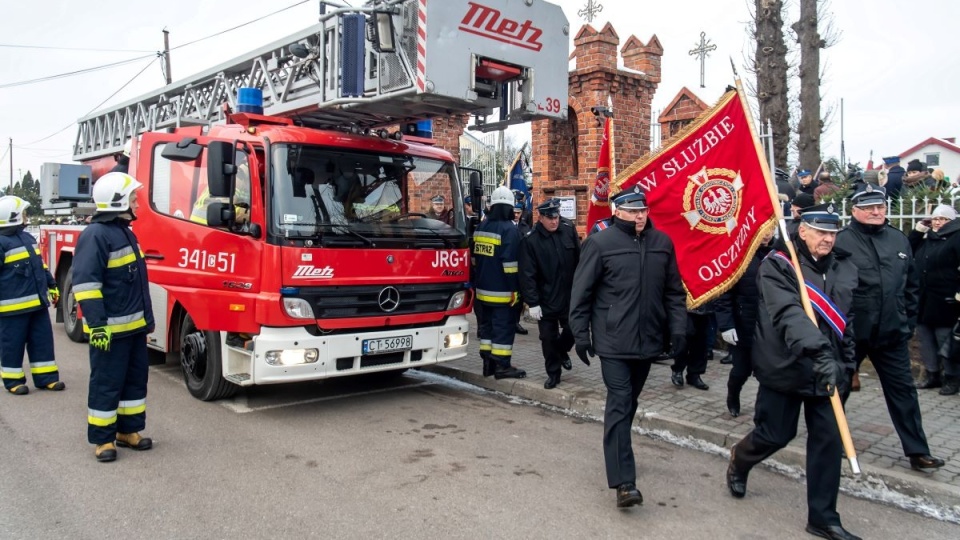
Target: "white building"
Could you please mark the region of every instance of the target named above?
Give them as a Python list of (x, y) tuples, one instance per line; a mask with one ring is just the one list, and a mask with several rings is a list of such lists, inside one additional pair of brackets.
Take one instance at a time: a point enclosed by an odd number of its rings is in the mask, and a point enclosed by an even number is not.
[(956, 138), (941, 138), (931, 137), (900, 153), (901, 164), (905, 169), (910, 160), (917, 159), (931, 169), (942, 169), (947, 177), (952, 181), (956, 181), (960, 176), (960, 147), (956, 143)]

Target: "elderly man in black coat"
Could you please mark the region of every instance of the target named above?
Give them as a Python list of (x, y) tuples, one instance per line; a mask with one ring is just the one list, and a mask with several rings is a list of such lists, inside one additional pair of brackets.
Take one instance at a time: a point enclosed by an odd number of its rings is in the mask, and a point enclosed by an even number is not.
[[(851, 540), (859, 538), (843, 529), (836, 507), (841, 473), (842, 445), (829, 397), (832, 392), (848, 385), (853, 372), (854, 337), (850, 311), (857, 282), (857, 269), (846, 252), (834, 248), (840, 221), (831, 203), (806, 208), (802, 213), (796, 246), (805, 285), (800, 285), (789, 257), (782, 251), (775, 251), (765, 258), (759, 269), (759, 309), (752, 356), (756, 376), (760, 384), (756, 402), (755, 428), (731, 449), (731, 458), (727, 473), (727, 484), (732, 496), (744, 498), (749, 470), (787, 445), (795, 436), (802, 406), (808, 430), (806, 470), (807, 474), (808, 532), (825, 538)], [(799, 286), (805, 286), (817, 315), (816, 322), (810, 319), (802, 306)]]
[(685, 294), (680, 277), (673, 243), (667, 235), (653, 228), (649, 219), (645, 193), (636, 186), (614, 197), (616, 212), (611, 226), (588, 237), (582, 246), (580, 262), (574, 275), (570, 309), (570, 326), (574, 336), (577, 355), (589, 365), (589, 356), (600, 356), (602, 377), (607, 390), (603, 444), (608, 486), (617, 490), (617, 507), (625, 507), (642, 504), (642, 495), (636, 487), (636, 469), (631, 440), (631, 428), (638, 404), (638, 399), (649, 372), (651, 363), (666, 350), (665, 336), (670, 336), (673, 351), (685, 350), (686, 313)]

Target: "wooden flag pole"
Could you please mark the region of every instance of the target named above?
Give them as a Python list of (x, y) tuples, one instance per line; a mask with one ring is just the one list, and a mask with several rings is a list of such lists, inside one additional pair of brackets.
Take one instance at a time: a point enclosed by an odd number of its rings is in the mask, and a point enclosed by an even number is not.
[[(789, 241), (782, 209), (772, 181), (769, 166), (762, 158), (761, 166), (767, 188), (779, 225), (780, 233), (788, 250), (796, 276), (803, 310), (816, 326), (817, 320), (807, 293), (798, 259), (793, 244)], [(854, 474), (860, 474), (861, 471), (843, 407), (836, 386), (830, 390), (830, 400), (836, 419), (844, 450)], [(753, 124), (752, 113), (746, 100), (742, 85), (734, 67), (736, 82), (736, 89), (746, 116), (757, 154), (762, 156), (763, 152)]]

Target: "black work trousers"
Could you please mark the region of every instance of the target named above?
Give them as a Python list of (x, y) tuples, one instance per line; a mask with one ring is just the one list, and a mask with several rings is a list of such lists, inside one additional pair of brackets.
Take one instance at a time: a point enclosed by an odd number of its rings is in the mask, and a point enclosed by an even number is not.
[(545, 371), (549, 377), (559, 377), (561, 373), (561, 361), (568, 353), (575, 343), (567, 318), (543, 318), (538, 321), (538, 327), (545, 364)]
[(801, 406), (804, 412), (805, 422), (808, 430), (806, 452), (808, 523), (820, 526), (842, 525), (836, 509), (841, 472), (842, 444), (829, 397), (816, 397), (782, 393), (761, 385), (758, 391), (754, 418), (755, 428), (733, 447), (734, 465), (740, 472), (745, 472), (787, 445), (796, 436)]
[(601, 371), (607, 394), (604, 416), (604, 428), (603, 445), (607, 479), (609, 488), (616, 488), (623, 483), (636, 483), (636, 468), (631, 437), (632, 424), (638, 405), (638, 397), (642, 390), (650, 370), (650, 362), (646, 360), (607, 358), (601, 357)]
[(682, 372), (686, 370), (687, 378), (704, 374), (707, 366), (708, 338), (712, 314), (705, 314), (687, 313), (686, 341), (686, 350), (676, 354), (672, 368), (673, 372)]
[(732, 367), (728, 377), (728, 389), (739, 392), (752, 374), (752, 346), (738, 344), (731, 348), (732, 363)]
[(869, 342), (860, 342), (856, 344), (855, 357), (858, 368), (865, 357), (869, 357), (877, 373), (891, 420), (899, 436), (905, 456), (929, 455), (930, 451), (922, 425), (921, 411), (918, 400), (918, 395), (910, 368), (908, 340), (903, 339), (899, 343), (882, 347), (876, 346)]

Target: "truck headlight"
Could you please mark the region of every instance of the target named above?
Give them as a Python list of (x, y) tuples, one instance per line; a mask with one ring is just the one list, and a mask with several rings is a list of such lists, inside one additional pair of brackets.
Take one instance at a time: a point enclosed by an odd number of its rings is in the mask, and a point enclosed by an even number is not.
[(308, 302), (301, 298), (290, 298), (284, 297), (282, 299), (283, 307), (287, 315), (293, 318), (300, 319), (315, 319), (312, 308)]
[(318, 349), (299, 349), (271, 350), (266, 352), (265, 356), (266, 364), (274, 366), (287, 366), (314, 363), (318, 361)]
[(450, 334), (445, 337), (444, 344), (444, 348), (454, 348), (464, 346), (466, 341), (466, 335), (463, 333), (453, 333), (455, 334)]
[(466, 299), (466, 291), (459, 291), (452, 296), (447, 306), (447, 310), (453, 310), (461, 308), (464, 304)]

